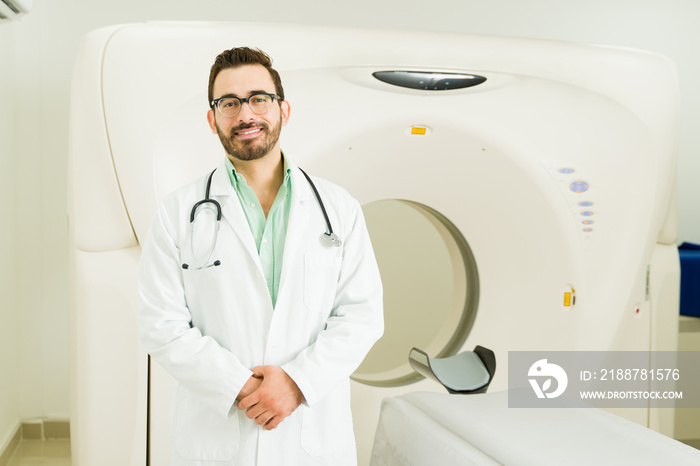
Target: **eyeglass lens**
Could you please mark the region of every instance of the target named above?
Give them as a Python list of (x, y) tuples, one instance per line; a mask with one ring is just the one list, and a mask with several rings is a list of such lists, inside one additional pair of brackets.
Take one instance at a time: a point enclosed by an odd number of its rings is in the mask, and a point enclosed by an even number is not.
[[(264, 94), (249, 96), (248, 102), (252, 111), (257, 114), (262, 114), (268, 111), (273, 101), (271, 96)], [(223, 98), (217, 102), (218, 108), (222, 115), (227, 116), (235, 116), (240, 112), (242, 105), (240, 99), (233, 97), (228, 98)]]

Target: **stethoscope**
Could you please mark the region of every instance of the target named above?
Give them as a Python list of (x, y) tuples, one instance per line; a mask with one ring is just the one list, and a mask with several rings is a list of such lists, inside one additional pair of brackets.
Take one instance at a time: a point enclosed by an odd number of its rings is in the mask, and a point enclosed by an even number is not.
[[(196, 267), (191, 266), (186, 263), (182, 263), (182, 268), (188, 270), (199, 270), (221, 265), (221, 260), (211, 261), (217, 243), (222, 214), (221, 204), (214, 199), (210, 198), (210, 188), (215, 170), (209, 175), (206, 187), (204, 199), (194, 204), (190, 214), (190, 243), (192, 254)], [(194, 230), (197, 217), (206, 210), (210, 210), (216, 214), (216, 224), (209, 254), (203, 265), (199, 262), (194, 247)], [(323, 214), (327, 227), (327, 231), (322, 234), (323, 238), (331, 245), (339, 248), (342, 244), (341, 239), (334, 232), (322, 199), (315, 185), (309, 176), (303, 169), (299, 168), (307, 180), (314, 193)]]

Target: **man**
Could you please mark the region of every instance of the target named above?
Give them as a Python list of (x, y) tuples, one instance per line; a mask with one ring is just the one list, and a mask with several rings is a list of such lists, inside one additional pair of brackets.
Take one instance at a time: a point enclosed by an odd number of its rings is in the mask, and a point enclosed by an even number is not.
[[(212, 132), (218, 135), (227, 156), (215, 171), (167, 196), (157, 210), (143, 250), (139, 270), (139, 323), (143, 346), (177, 381), (171, 421), (172, 465), (356, 465), (356, 456), (350, 409), (349, 377), (383, 331), (382, 292), (379, 274), (360, 206), (342, 189), (322, 179), (310, 180), (281, 153), (279, 135), (291, 116), (279, 76), (264, 51), (237, 48), (220, 53), (211, 69), (208, 95), (210, 106), (207, 116)], [(321, 202), (340, 241), (326, 241), (329, 228)]]

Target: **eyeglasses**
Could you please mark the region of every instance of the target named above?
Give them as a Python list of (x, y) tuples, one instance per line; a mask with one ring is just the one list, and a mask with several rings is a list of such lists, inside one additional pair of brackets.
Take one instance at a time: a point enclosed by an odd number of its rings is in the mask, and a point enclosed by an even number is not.
[(222, 115), (228, 117), (234, 117), (239, 113), (244, 103), (248, 103), (251, 110), (256, 114), (264, 114), (269, 110), (275, 98), (276, 99), (281, 100), (280, 96), (273, 94), (256, 94), (247, 98), (229, 97), (222, 97), (211, 102), (211, 107), (215, 106)]

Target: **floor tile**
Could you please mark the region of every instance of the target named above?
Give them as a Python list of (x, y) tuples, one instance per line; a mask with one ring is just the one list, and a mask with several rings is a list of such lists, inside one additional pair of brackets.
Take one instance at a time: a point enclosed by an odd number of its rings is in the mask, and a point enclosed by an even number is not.
[(7, 466), (70, 466), (71, 462), (70, 447), (70, 440), (47, 440), (43, 441), (37, 440), (22, 440), (16, 451)]

